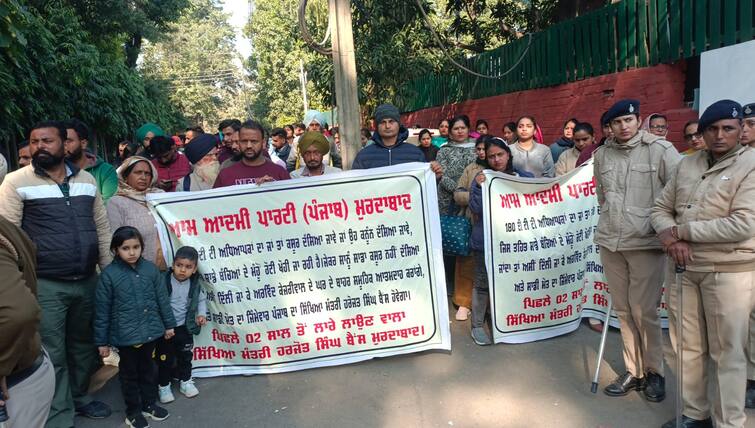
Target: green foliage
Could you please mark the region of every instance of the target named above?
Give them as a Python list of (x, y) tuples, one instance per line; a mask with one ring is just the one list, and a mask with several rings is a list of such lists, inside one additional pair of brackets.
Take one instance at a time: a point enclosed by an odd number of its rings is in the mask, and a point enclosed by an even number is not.
[[(298, 0), (256, 0), (254, 12), (249, 23), (245, 29), (245, 34), (252, 41), (253, 51), (246, 64), (250, 72), (250, 78), (254, 84), (252, 88), (252, 101), (250, 107), (252, 117), (259, 120), (267, 126), (281, 126), (301, 121), (304, 114), (300, 80), (300, 61), (304, 60), (305, 68), (309, 69), (320, 60), (319, 55), (306, 47), (299, 33), (297, 13)], [(310, 109), (324, 109), (323, 97), (315, 90), (315, 86), (311, 81), (308, 86), (308, 100)], [(321, 19), (312, 21), (313, 25), (327, 21), (327, 11), (321, 7), (318, 14), (314, 13), (314, 17)], [(312, 2), (313, 8), (317, 9), (318, 3)], [(331, 82), (330, 77), (325, 83)]]
[[(74, 8), (53, 1), (42, 8), (29, 6), (20, 1), (13, 0), (1, 6), (7, 11), (1, 31), (8, 46), (0, 48), (0, 99), (4, 100), (0, 115), (0, 142), (5, 144), (9, 141), (24, 138), (26, 130), (38, 120), (76, 117), (91, 125), (97, 140), (110, 142), (110, 148), (117, 140), (131, 137), (133, 129), (146, 120), (155, 121), (168, 128), (179, 126), (184, 120), (165, 100), (162, 89), (154, 83), (147, 82), (134, 70), (127, 67), (118, 52), (104, 50), (92, 42), (93, 37), (84, 29)], [(9, 38), (9, 27), (16, 37)]]
[[(545, 22), (551, 14), (555, 0), (535, 0), (528, 3), (514, 0), (498, 0), (495, 4), (481, 0), (453, 0), (434, 2), (423, 0), (423, 7), (430, 16), (430, 23), (439, 35), (443, 47), (439, 46), (413, 0), (361, 0), (353, 2), (352, 17), (360, 104), (365, 118), (379, 103), (390, 102), (402, 105), (404, 99), (413, 95), (406, 92), (405, 83), (423, 75), (453, 69), (442, 52), (445, 48), (453, 57), (462, 58), (470, 53), (497, 47), (514, 37), (514, 28), (524, 28)], [(296, 13), (297, 0), (271, 1), (257, 1), (257, 9), (248, 30), (253, 43), (254, 52), (249, 62), (259, 87), (253, 104), (257, 110), (273, 122), (281, 123), (288, 114), (295, 100), (299, 107), (298, 59), (304, 57), (309, 76), (320, 98), (334, 104), (332, 58), (316, 54), (306, 46), (302, 52)], [(327, 24), (327, 9), (322, 2), (311, 2), (308, 11), (308, 28), (317, 42), (321, 39)], [(437, 15), (438, 10), (446, 15)]]
[[(357, 7), (352, 8), (352, 15), (356, 62), (360, 104), (363, 108), (363, 117), (367, 117), (378, 104), (389, 102), (400, 105), (403, 94), (401, 90), (404, 83), (418, 76), (441, 69), (442, 52), (437, 48), (414, 2), (403, 0), (365, 0), (357, 3)], [(333, 77), (332, 58), (318, 56), (312, 67), (313, 80), (317, 81), (317, 89), (328, 99), (333, 97), (331, 84)]]
[(175, 106), (194, 124), (199, 125), (207, 130), (214, 129), (220, 121), (228, 117), (242, 118), (247, 116), (244, 110), (247, 103), (247, 96), (242, 74), (235, 63), (239, 59), (234, 46), (235, 34), (227, 21), (227, 17), (214, 0), (192, 0), (177, 21), (167, 26), (172, 36), (158, 42), (145, 45), (140, 68), (144, 75), (167, 85), (170, 103)]
[[(121, 46), (125, 55), (124, 59), (130, 67), (134, 67), (140, 52), (143, 39), (154, 41), (160, 40), (169, 35), (165, 30), (166, 25), (177, 20), (181, 13), (189, 4), (189, 0), (58, 0), (58, 3), (72, 9), (79, 18), (84, 30), (93, 35), (97, 36), (92, 42), (98, 46), (107, 48)], [(51, 2), (47, 0), (28, 0), (32, 6), (42, 9)]]
[(497, 0), (493, 1), (483, 0), (448, 0), (445, 9), (446, 14), (451, 17), (451, 21), (444, 35), (451, 45), (459, 48), (478, 53), (495, 48), (517, 37), (517, 33), (538, 31), (550, 24), (559, 0)]
[[(414, 96), (404, 83), (427, 74), (457, 70), (445, 56), (443, 50), (458, 60), (464, 59), (471, 54), (493, 49), (521, 36), (521, 32), (535, 30), (552, 22), (555, 9), (560, 2), (556, 0), (436, 0), (422, 0), (423, 8), (429, 16), (429, 23), (438, 35), (442, 47), (433, 36), (414, 0), (361, 0), (353, 3), (353, 26), (360, 97), (360, 102), (364, 108), (363, 113), (369, 114), (378, 103), (387, 102), (403, 105), (405, 100)], [(327, 99), (331, 97), (332, 59), (320, 56), (312, 66), (313, 75), (318, 83), (317, 87)]]
[(27, 45), (27, 41), (25, 36), (26, 28), (26, 23), (28, 19), (28, 14), (25, 10), (21, 8), (17, 0), (8, 0), (8, 4), (0, 4), (0, 49), (4, 49), (10, 60), (15, 62), (15, 58), (22, 54), (23, 50)]
[[(517, 36), (517, 29), (524, 31), (546, 25), (552, 20), (557, 0), (422, 0), (423, 7), (430, 16), (431, 24), (438, 34), (443, 45), (439, 46), (425, 22), (414, 0), (354, 0), (351, 5), (360, 104), (364, 118), (380, 103), (389, 102), (402, 106), (404, 100), (413, 96), (405, 83), (421, 76), (455, 69), (444, 56), (443, 49), (457, 59), (500, 46)], [(251, 110), (270, 124), (280, 125), (300, 116), (302, 108), (299, 79), (299, 60), (303, 59), (314, 89), (309, 86), (308, 94), (317, 101), (335, 104), (332, 58), (318, 54), (302, 43), (297, 20), (298, 0), (257, 0), (254, 14), (246, 32), (252, 41), (253, 53), (248, 63), (255, 85)], [(327, 24), (327, 1), (310, 0), (307, 11), (308, 28), (316, 42), (322, 40)]]
[(189, 0), (68, 0), (69, 4), (75, 9), (85, 24), (85, 29), (92, 34), (106, 35), (139, 34), (150, 40), (154, 40), (166, 36), (164, 26), (177, 20), (181, 14), (182, 10), (189, 5)]

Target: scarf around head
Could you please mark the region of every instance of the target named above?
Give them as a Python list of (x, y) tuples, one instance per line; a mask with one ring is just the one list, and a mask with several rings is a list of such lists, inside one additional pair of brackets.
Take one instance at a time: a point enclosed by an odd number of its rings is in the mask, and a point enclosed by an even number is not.
[(544, 135), (539, 125), (536, 125), (534, 134), (533, 139), (538, 143), (543, 144), (544, 139)]
[[(123, 196), (136, 201), (146, 206), (146, 193), (160, 193), (165, 192), (161, 189), (155, 187), (158, 177), (158, 171), (151, 161), (146, 158), (139, 156), (133, 156), (126, 159), (116, 170), (118, 178), (118, 189), (115, 195)], [(143, 191), (139, 191), (130, 186), (122, 175), (124, 171), (137, 162), (145, 162), (150, 166), (152, 173), (152, 180), (149, 187)]]
[(650, 121), (655, 118), (655, 117), (660, 115), (660, 113), (653, 113), (649, 115), (644, 119), (640, 129), (645, 131), (650, 132)]

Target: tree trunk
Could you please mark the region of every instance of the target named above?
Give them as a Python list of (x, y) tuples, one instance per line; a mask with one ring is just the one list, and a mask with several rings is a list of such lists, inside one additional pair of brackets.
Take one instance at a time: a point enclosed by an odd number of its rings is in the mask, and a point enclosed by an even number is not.
[(142, 42), (142, 35), (137, 33), (133, 35), (125, 44), (126, 62), (127, 66), (131, 68), (135, 68), (137, 60), (139, 55)]

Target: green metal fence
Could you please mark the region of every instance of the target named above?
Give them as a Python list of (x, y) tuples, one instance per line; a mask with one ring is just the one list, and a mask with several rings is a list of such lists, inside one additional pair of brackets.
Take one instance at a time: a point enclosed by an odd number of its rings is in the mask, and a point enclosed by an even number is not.
[[(523, 61), (512, 72), (500, 79), (483, 79), (461, 71), (443, 74), (430, 74), (409, 82), (403, 91), (402, 110), (408, 111), (523, 90), (555, 85), (595, 76), (674, 61), (699, 55), (704, 51), (751, 40), (755, 34), (753, 0), (624, 0), (573, 19), (559, 23), (533, 35), (530, 49)], [(500, 75), (511, 67), (525, 50), (528, 43), (527, 36), (462, 62), (466, 66), (485, 75)]]

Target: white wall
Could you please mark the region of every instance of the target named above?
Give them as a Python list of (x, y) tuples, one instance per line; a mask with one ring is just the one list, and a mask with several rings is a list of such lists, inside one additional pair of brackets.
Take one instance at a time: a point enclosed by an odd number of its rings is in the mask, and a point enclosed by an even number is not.
[(729, 99), (737, 101), (742, 105), (755, 102), (755, 40), (705, 52), (701, 55), (700, 76), (700, 102), (699, 109), (700, 115), (709, 106), (716, 101), (723, 99)]

